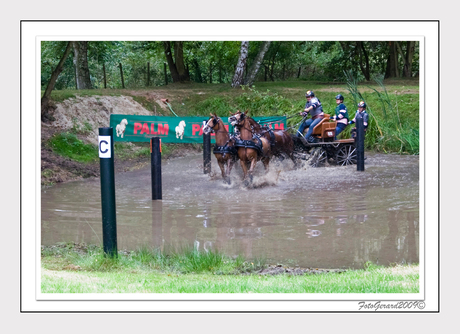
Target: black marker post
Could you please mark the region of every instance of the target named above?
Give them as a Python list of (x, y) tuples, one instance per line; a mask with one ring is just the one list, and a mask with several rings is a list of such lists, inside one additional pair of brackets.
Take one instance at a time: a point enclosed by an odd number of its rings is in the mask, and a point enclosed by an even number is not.
[(161, 141), (159, 137), (153, 137), (150, 141), (151, 163), (151, 174), (152, 196), (152, 200), (162, 200), (162, 182), (161, 159)]
[(112, 257), (117, 257), (117, 242), (116, 219), (115, 183), (114, 170), (114, 158), (113, 127), (105, 127), (103, 128), (99, 128), (99, 135), (98, 140), (99, 144), (100, 170), (101, 193), (102, 215), (103, 245), (104, 253)]
[[(210, 133), (207, 134), (203, 133), (203, 156), (204, 174), (207, 174), (211, 172), (211, 137)], [(203, 121), (203, 127), (204, 125), (205, 121), (204, 123)]]
[(356, 120), (356, 138), (357, 160), (357, 171), (364, 171), (364, 141), (365, 137), (364, 124), (363, 116), (359, 117), (357, 115)]

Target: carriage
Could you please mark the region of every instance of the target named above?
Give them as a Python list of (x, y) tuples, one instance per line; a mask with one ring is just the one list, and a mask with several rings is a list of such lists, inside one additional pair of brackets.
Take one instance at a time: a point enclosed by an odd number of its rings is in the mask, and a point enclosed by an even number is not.
[(320, 167), (332, 164), (340, 166), (352, 165), (357, 163), (357, 152), (354, 138), (335, 140), (336, 121), (332, 120), (328, 114), (324, 114), (324, 118), (315, 126), (312, 135), (314, 142), (307, 142), (303, 135), (302, 137), (292, 136), (294, 141), (294, 156), (298, 159), (307, 160), (312, 167)]

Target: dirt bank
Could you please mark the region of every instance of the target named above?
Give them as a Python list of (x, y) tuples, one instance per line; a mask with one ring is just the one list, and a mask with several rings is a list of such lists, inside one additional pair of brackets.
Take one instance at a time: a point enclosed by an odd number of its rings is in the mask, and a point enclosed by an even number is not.
[[(51, 114), (51, 120), (41, 123), (41, 184), (45, 186), (89, 177), (98, 177), (100, 168), (98, 158), (95, 162), (83, 163), (58, 155), (53, 151), (48, 143), (49, 139), (56, 134), (68, 132), (74, 134), (82, 141), (87, 144), (97, 145), (99, 128), (109, 126), (111, 114), (152, 115), (160, 115), (156, 110), (164, 110), (168, 107), (160, 101), (160, 95), (148, 91), (136, 93), (155, 105), (153, 112), (146, 109), (130, 96), (101, 96), (77, 97), (64, 100), (62, 103), (56, 103)], [(115, 172), (119, 173), (140, 168), (150, 163), (150, 156), (134, 154), (147, 147), (142, 144), (124, 143), (124, 153), (122, 159), (115, 154)], [(163, 154), (163, 158), (172, 158), (190, 153), (196, 153), (198, 149), (197, 145), (183, 144)], [(137, 95), (132, 90), (129, 94)]]
[[(50, 121), (41, 123), (41, 169), (42, 173), (41, 184), (46, 185), (83, 178), (99, 176), (99, 161), (88, 163), (82, 163), (56, 154), (47, 144), (48, 140), (55, 134), (66, 132), (70, 132), (74, 134), (85, 143), (97, 145), (98, 128), (109, 126), (110, 122), (110, 114), (154, 115), (154, 112), (147, 110), (130, 96), (101, 96), (81, 97), (77, 96), (56, 104)], [(115, 166), (116, 172), (126, 171), (144, 165), (149, 160), (145, 157), (123, 160), (115, 157)], [(131, 145), (133, 152), (139, 148), (135, 145)]]

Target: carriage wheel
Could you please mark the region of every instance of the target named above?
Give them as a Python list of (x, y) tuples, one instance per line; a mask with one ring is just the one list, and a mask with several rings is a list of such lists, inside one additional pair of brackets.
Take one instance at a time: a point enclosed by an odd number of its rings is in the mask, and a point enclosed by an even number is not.
[(327, 151), (324, 149), (320, 147), (316, 148), (311, 152), (310, 166), (315, 167), (322, 167), (326, 165), (327, 161)]
[(356, 149), (354, 145), (345, 145), (340, 147), (336, 154), (336, 163), (341, 166), (348, 165), (356, 164), (357, 162), (357, 153)]

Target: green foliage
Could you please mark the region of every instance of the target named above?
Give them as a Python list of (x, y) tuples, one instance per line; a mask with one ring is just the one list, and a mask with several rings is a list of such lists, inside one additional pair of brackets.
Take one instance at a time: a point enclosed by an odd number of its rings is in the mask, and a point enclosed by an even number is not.
[(60, 133), (51, 137), (48, 142), (48, 146), (55, 152), (60, 155), (80, 162), (89, 162), (96, 161), (98, 156), (98, 151), (96, 146), (84, 143), (74, 134), (66, 132), (68, 133)]
[[(344, 71), (352, 70), (359, 81), (363, 79), (360, 63), (363, 57), (356, 41), (272, 41), (256, 78), (257, 81), (311, 80), (339, 82), (345, 80)], [(145, 88), (165, 85), (164, 65), (166, 61), (162, 41), (88, 41), (88, 63), (93, 89), (104, 89), (104, 67), (105, 67), (107, 89), (121, 89), (122, 85), (119, 64), (122, 64), (125, 88)], [(241, 41), (183, 41), (184, 60), (192, 81), (200, 83), (231, 83), (240, 50)], [(65, 49), (67, 41), (43, 41), (41, 51), (41, 85), (44, 90)], [(370, 75), (385, 73), (389, 50), (387, 41), (367, 41), (362, 44), (369, 58)], [(55, 86), (56, 90), (75, 88), (75, 73), (72, 52), (66, 60), (63, 71), (59, 76)], [(261, 41), (251, 41), (249, 45), (249, 54), (247, 66), (250, 67), (258, 52)], [(412, 69), (415, 74), (419, 67), (419, 46), (416, 42)], [(167, 73), (168, 82), (172, 83), (172, 79), (168, 68)], [(404, 52), (407, 42), (400, 42)], [(402, 70), (402, 59), (399, 65)]]
[(292, 103), (281, 95), (277, 93), (272, 93), (268, 90), (265, 92), (260, 92), (253, 87), (243, 87), (243, 92), (240, 96), (236, 97), (235, 101), (241, 111), (249, 110), (251, 116), (283, 115), (290, 114), (294, 111)]
[(220, 116), (229, 116), (228, 112), (235, 110), (235, 105), (232, 100), (228, 97), (220, 96), (214, 96), (199, 102), (191, 107), (189, 114), (191, 116), (197, 116), (208, 115), (211, 113), (215, 113)]
[[(378, 84), (379, 90), (369, 87), (374, 92), (371, 94), (361, 93), (359, 89), (357, 80), (353, 78), (353, 73), (350, 71), (344, 74), (347, 76), (347, 86), (353, 100), (355, 107), (360, 100), (366, 102), (367, 106), (366, 110), (369, 115), (369, 126), (366, 135), (365, 145), (369, 149), (385, 152), (395, 152), (401, 154), (419, 154), (419, 107), (418, 94), (390, 95), (383, 83), (383, 79), (377, 76), (373, 79)], [(351, 113), (350, 117), (354, 118), (354, 113)]]

